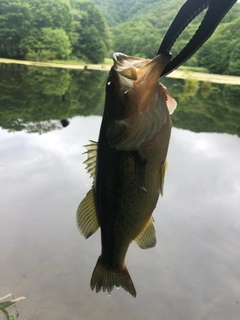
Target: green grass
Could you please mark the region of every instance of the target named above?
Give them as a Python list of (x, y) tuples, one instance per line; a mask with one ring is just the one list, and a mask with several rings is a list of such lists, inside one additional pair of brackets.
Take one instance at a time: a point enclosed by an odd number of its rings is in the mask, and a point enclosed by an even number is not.
[(113, 59), (111, 58), (105, 58), (104, 60), (104, 64), (113, 64)]
[(74, 64), (79, 65), (77, 64), (81, 65), (86, 64), (86, 62), (82, 60), (50, 60), (52, 61), (47, 61), (49, 62), (63, 64)]
[(209, 70), (207, 68), (201, 67), (196, 67), (186, 66), (182, 66), (178, 68), (179, 70), (184, 71), (200, 72), (203, 73), (209, 73)]
[[(12, 320), (16, 320), (17, 316), (16, 312), (15, 314), (11, 315), (9, 315), (9, 319)], [(0, 314), (3, 314), (2, 310), (0, 310)], [(4, 316), (6, 320), (7, 318), (6, 319), (5, 314), (2, 319), (4, 319)]]
[[(59, 60), (55, 59), (57, 60), (45, 61), (47, 62), (54, 63), (65, 64), (82, 65), (88, 64), (92, 64), (94, 63), (89, 63), (85, 61), (81, 60), (74, 59), (70, 60)], [(103, 63), (98, 63), (99, 65), (104, 64), (113, 64), (113, 62), (112, 58), (105, 58)]]

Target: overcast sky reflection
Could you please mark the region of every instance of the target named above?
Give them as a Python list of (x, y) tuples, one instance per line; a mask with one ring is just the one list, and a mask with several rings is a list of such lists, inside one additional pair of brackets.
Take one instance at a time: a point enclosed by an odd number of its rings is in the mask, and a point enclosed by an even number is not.
[(85, 158), (83, 145), (98, 138), (101, 117), (92, 116), (88, 117), (74, 117), (68, 127), (43, 134), (27, 134), (23, 132), (10, 133), (0, 129), (0, 208), (0, 232), (1, 254), (0, 273), (1, 277), (0, 296), (12, 292), (16, 296), (27, 296), (26, 300), (18, 304), (21, 319), (148, 319), (179, 320), (184, 319), (239, 320), (240, 310), (240, 246), (240, 172), (239, 168), (240, 150), (240, 137), (223, 134), (195, 133), (189, 131), (173, 128), (168, 157), (168, 166), (164, 189), (164, 197), (160, 199), (154, 213), (158, 244), (154, 249), (143, 251), (133, 243), (128, 252), (126, 262), (137, 291), (137, 299), (133, 298), (123, 290), (114, 290), (110, 298), (104, 293), (95, 294), (91, 291), (89, 285), (91, 274), (100, 252), (100, 237), (99, 232), (87, 240), (82, 239), (75, 225), (75, 213), (77, 206), (91, 186), (91, 182), (82, 163)]

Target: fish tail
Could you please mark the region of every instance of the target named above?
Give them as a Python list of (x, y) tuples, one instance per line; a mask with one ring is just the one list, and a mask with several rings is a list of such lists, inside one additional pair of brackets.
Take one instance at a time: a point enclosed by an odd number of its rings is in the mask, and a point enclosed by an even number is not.
[(125, 265), (120, 269), (110, 269), (106, 267), (102, 261), (102, 260), (101, 256), (100, 256), (93, 271), (93, 272), (90, 284), (92, 290), (96, 289), (96, 292), (100, 292), (101, 290), (105, 292), (106, 290), (109, 294), (114, 288), (114, 286), (119, 287), (121, 287), (131, 294), (134, 297), (136, 297), (136, 291), (134, 285), (127, 269)]

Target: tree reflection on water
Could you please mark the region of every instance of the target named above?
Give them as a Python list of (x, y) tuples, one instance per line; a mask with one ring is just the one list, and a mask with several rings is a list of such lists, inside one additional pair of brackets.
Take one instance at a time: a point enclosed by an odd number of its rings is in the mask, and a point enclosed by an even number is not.
[[(28, 132), (35, 132), (42, 133), (62, 128), (60, 121), (63, 119), (68, 119), (78, 115), (102, 115), (104, 103), (105, 89), (105, 84), (107, 77), (107, 73), (103, 71), (79, 70), (73, 70), (23, 66), (2, 64), (0, 67), (0, 88), (1, 92), (0, 101), (0, 111), (1, 115), (0, 126), (9, 131), (16, 131), (25, 130)], [(172, 116), (173, 126), (196, 132), (210, 132), (227, 133), (240, 135), (240, 128), (239, 124), (240, 116), (240, 108), (238, 107), (240, 96), (240, 86), (213, 84), (209, 82), (200, 82), (192, 77), (186, 80), (166, 78), (162, 81), (167, 87), (172, 96), (178, 101), (178, 107)]]

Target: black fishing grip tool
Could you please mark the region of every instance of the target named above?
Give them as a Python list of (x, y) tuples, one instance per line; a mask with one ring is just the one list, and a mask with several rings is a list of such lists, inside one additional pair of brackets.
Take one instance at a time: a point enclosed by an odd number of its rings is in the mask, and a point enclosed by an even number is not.
[(169, 62), (163, 71), (161, 77), (165, 76), (170, 73), (185, 62), (188, 59), (197, 51), (212, 34), (222, 19), (225, 15), (238, 0), (187, 0), (180, 9), (178, 13), (169, 28), (158, 50), (157, 55), (164, 53), (169, 53), (173, 45), (177, 39), (183, 31), (193, 19), (201, 13), (204, 9), (208, 8), (208, 9), (201, 24), (194, 35), (188, 43), (178, 55)]

